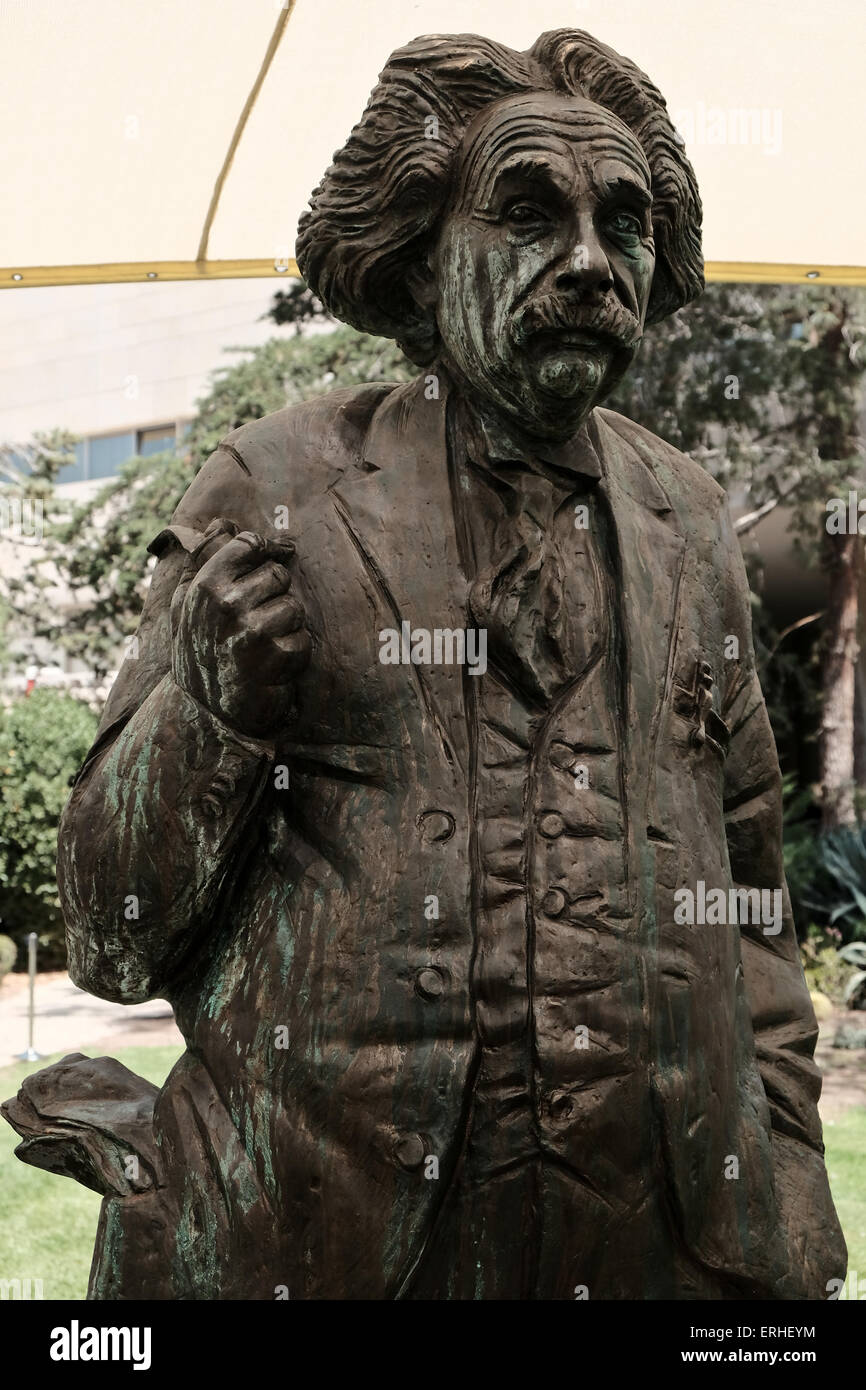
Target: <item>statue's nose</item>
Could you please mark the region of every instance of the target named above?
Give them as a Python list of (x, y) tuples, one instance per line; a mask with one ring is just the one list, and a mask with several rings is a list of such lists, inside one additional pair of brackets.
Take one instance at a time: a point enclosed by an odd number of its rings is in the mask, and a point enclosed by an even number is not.
[(585, 235), (571, 246), (563, 264), (556, 276), (556, 288), (561, 291), (590, 290), (606, 293), (613, 289), (614, 284), (608, 259), (596, 235)]

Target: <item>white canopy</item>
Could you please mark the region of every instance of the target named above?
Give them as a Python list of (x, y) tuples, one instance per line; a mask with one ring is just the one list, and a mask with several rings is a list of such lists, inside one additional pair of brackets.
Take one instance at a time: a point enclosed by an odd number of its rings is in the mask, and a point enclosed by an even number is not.
[(835, 283), (866, 283), (863, 76), (866, 5), (856, 0), (704, 0), (686, 6), (679, 0), (546, 0), (529, 7), (521, 0), (116, 0), (6, 0), (0, 9), (2, 152), (0, 159), (0, 287), (290, 274), (297, 220), (315, 184), (354, 124), (390, 51), (423, 32), (477, 32), (524, 49), (546, 28), (581, 27), (638, 63), (661, 89), (697, 172), (705, 210), (705, 253), (709, 279), (796, 280), (816, 275)]

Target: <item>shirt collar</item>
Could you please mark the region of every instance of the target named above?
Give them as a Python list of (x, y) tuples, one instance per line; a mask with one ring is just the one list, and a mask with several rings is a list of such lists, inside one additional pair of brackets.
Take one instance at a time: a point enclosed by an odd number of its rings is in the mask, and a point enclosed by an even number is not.
[(458, 420), (465, 447), (475, 462), (492, 469), (522, 467), (549, 477), (551, 472), (558, 481), (599, 480), (602, 476), (602, 467), (590, 440), (586, 422), (567, 440), (558, 442), (530, 439), (489, 416), (484, 417), (457, 388)]

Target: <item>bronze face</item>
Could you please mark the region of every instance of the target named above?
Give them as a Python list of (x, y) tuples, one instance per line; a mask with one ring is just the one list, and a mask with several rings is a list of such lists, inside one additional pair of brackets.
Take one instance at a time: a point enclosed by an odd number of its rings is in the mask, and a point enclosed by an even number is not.
[(432, 263), (437, 292), (437, 318), (447, 363), (458, 377), (497, 410), (519, 420), (524, 430), (546, 437), (568, 437), (625, 372), (641, 338), (655, 263), (651, 218), (652, 193), (649, 166), (637, 140), (615, 116), (590, 102), (552, 93), (497, 102), (469, 127), (461, 148), (453, 196), (445, 215)]

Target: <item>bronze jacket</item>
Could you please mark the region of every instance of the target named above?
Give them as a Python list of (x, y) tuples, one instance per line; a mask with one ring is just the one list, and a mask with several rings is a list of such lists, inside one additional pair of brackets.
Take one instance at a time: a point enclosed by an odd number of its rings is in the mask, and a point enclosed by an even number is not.
[[(478, 1046), (473, 1010), (471, 749), (459, 666), (382, 665), (377, 634), (406, 620), (426, 629), (469, 627), (447, 472), (445, 399), (427, 400), (422, 378), (408, 386), (364, 385), (281, 411), (234, 431), (214, 453), (151, 548), (159, 556), (133, 655), (123, 667), (62, 821), (59, 876), (75, 982), (92, 993), (130, 1003), (163, 996), (173, 1003), (188, 1049), (159, 1093), (139, 1184), (108, 1183), (91, 1284), (93, 1297), (399, 1298), (431, 1234), (461, 1143)], [(590, 747), (601, 694), (589, 685), (553, 704), (536, 737), (525, 807), (537, 1133), (544, 1148), (617, 1208), (663, 1189), (679, 1241), (703, 1266), (741, 1281), (747, 1297), (821, 1298), (846, 1261), (827, 1183), (817, 1108), (816, 1030), (785, 891), (784, 928), (676, 924), (673, 891), (682, 886), (782, 888), (780, 769), (754, 666), (747, 581), (722, 490), (698, 465), (627, 419), (597, 408), (587, 424), (616, 528), (617, 582), (625, 651), (616, 703), (617, 778), (594, 797), (576, 798), (561, 747)], [(295, 591), (305, 604), (314, 647), (291, 724), (270, 744), (241, 736), (196, 705), (170, 677), (171, 599), (189, 573), (188, 554), (214, 516), (270, 533), (280, 506), (297, 549)], [(598, 986), (579, 1012), (603, 1050), (575, 1050), (573, 1003), (589, 963)], [(587, 912), (584, 877), (592, 863), (604, 879), (607, 911)], [(424, 915), (429, 894), (439, 897), (439, 919)]]

